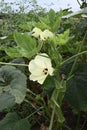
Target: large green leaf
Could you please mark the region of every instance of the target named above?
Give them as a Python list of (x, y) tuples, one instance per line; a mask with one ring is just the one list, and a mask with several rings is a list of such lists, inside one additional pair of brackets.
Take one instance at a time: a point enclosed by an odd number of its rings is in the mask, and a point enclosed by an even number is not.
[(47, 17), (39, 17), (39, 21), (41, 22), (36, 23), (36, 26), (43, 30), (45, 29), (49, 29), (50, 31), (51, 27), (49, 25), (49, 21)]
[(35, 26), (35, 21), (30, 21), (24, 24), (20, 24), (19, 27), (24, 30), (29, 31), (31, 31), (33, 26)]
[[(11, 107), (14, 105), (15, 105), (15, 99), (12, 95), (7, 92), (1, 94), (0, 92), (0, 113), (3, 109)], [(0, 88), (1, 88), (1, 87), (0, 86)]]
[(18, 49), (21, 49), (17, 47), (11, 47), (7, 48), (8, 47), (4, 48), (5, 51), (7, 55), (11, 57), (12, 58), (18, 57), (22, 57), (22, 54), (19, 53)]
[(87, 65), (86, 63), (84, 64), (79, 64), (76, 70), (75, 71), (74, 75), (67, 83), (67, 89), (65, 98), (69, 101), (72, 106), (73, 106), (78, 110), (86, 111), (87, 109)]
[[(40, 41), (37, 45), (37, 43), (36, 39), (32, 38), (29, 34), (25, 33), (23, 34), (16, 32), (14, 34), (14, 39), (17, 44), (17, 52), (20, 52), (18, 53), (22, 56), (20, 57), (25, 57), (29, 58), (38, 53), (40, 50), (42, 46), (42, 44)], [(16, 50), (11, 51), (13, 50), (10, 51), (14, 52)]]
[(15, 103), (19, 103), (20, 104), (24, 99), (26, 95), (26, 76), (19, 70), (12, 66), (2, 66), (0, 69), (0, 89), (1, 87), (0, 92), (0, 107), (2, 104), (2, 107), (0, 109), (1, 110), (5, 108), (10, 106), (11, 105), (12, 107), (11, 102), (14, 106)]
[(56, 44), (59, 45), (64, 45), (68, 42), (69, 38), (69, 29), (66, 29), (68, 30), (64, 31), (64, 33), (57, 35), (59, 36), (55, 38), (57, 39), (54, 40), (56, 40)]
[(61, 9), (58, 13), (57, 15), (56, 13), (56, 16), (54, 20), (53, 27), (52, 25), (52, 30), (53, 32), (57, 32), (59, 27), (60, 27), (61, 20), (62, 16), (62, 12)]
[(22, 48), (27, 51), (30, 51), (36, 47), (36, 40), (34, 39), (30, 36), (28, 36), (30, 35), (26, 33), (22, 34), (15, 31), (14, 34), (14, 39), (19, 47)]
[(68, 42), (69, 38), (69, 30), (68, 28), (65, 32), (64, 30), (64, 33), (60, 34), (57, 36), (55, 36), (50, 39), (54, 44), (55, 46), (60, 45), (60, 46), (64, 45)]
[(53, 25), (55, 20), (56, 14), (54, 10), (52, 9), (51, 9), (48, 14), (49, 22), (50, 20), (50, 25), (54, 26)]
[(12, 57), (10, 58), (23, 57), (30, 58), (36, 54), (41, 50), (42, 46), (43, 43), (40, 41), (38, 42), (35, 38), (31, 38), (33, 37), (31, 36), (27, 33), (25, 33), (23, 34), (16, 31), (14, 33), (14, 39), (17, 44), (16, 46), (9, 47), (5, 45), (0, 47), (0, 50), (4, 50), (8, 56)]
[(27, 119), (22, 119), (15, 113), (8, 113), (5, 118), (1, 121), (0, 122), (0, 130), (30, 130), (30, 125)]
[(51, 9), (47, 15), (46, 17), (39, 17), (39, 21), (41, 22), (36, 23), (36, 26), (42, 29), (42, 30), (46, 29), (50, 30), (55, 33), (56, 33), (60, 25), (61, 20), (62, 16), (62, 11), (58, 12), (58, 14), (56, 14), (54, 10)]

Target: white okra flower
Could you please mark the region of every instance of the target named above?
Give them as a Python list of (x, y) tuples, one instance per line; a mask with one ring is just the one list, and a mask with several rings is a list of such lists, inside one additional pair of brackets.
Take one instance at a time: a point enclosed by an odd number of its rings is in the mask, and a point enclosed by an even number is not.
[(30, 78), (29, 76), (30, 80), (36, 81), (41, 84), (43, 84), (43, 83), (48, 75), (51, 75), (52, 77), (54, 69), (53, 68), (51, 62), (51, 60), (46, 53), (41, 53), (41, 54), (36, 56), (35, 59), (31, 60), (29, 64), (29, 70), (31, 73)]
[(41, 29), (40, 29), (36, 27), (32, 30), (32, 36), (36, 37), (34, 38), (39, 38), (41, 33), (42, 33)]
[(43, 31), (40, 35), (40, 39), (43, 41), (49, 38), (52, 38), (54, 36), (52, 32), (47, 29)]
[(46, 28), (43, 32), (40, 28), (35, 27), (32, 31), (32, 36), (41, 40), (41, 41), (45, 41), (45, 40), (54, 36), (54, 34), (50, 31), (47, 29)]

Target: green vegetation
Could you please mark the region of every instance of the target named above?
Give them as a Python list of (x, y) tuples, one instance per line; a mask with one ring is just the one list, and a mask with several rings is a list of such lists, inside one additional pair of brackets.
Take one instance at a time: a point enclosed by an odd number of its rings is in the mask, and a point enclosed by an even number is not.
[[(35, 0), (31, 2), (34, 8), (27, 13), (24, 12), (25, 8), (21, 4), (20, 11), (14, 12), (8, 4), (5, 4), (5, 8), (4, 5), (4, 1), (0, 2), (0, 7), (4, 7), (1, 11), (0, 16), (0, 130), (38, 130), (36, 129), (45, 130), (86, 130), (87, 126), (86, 124), (87, 118), (87, 12), (86, 8), (81, 12), (70, 17), (66, 18), (67, 14), (69, 16), (72, 12), (68, 9), (57, 12), (51, 9), (48, 13), (40, 7), (36, 6), (37, 4)], [(87, 6), (86, 0), (81, 2), (80, 7), (82, 8)]]

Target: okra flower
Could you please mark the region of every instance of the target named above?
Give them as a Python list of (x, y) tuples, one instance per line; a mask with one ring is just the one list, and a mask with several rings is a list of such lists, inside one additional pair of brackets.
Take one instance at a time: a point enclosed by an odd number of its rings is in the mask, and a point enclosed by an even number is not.
[(45, 40), (49, 38), (53, 37), (53, 33), (50, 31), (46, 29), (46, 30), (43, 31), (40, 35), (40, 40), (44, 41)]
[(39, 38), (41, 33), (42, 33), (41, 29), (40, 29), (36, 27), (32, 30), (32, 36), (36, 37), (34, 38)]
[(40, 29), (36, 27), (32, 30), (32, 36), (41, 40), (42, 41), (44, 41), (49, 38), (53, 37), (53, 33), (47, 29), (46, 29), (43, 31)]
[(48, 75), (51, 75), (52, 77), (54, 69), (53, 68), (51, 62), (51, 60), (46, 53), (41, 53), (41, 54), (36, 56), (35, 59), (31, 60), (28, 67), (29, 67), (29, 71), (31, 72), (29, 79), (30, 77), (30, 80), (36, 81), (41, 84), (43, 84), (43, 83)]

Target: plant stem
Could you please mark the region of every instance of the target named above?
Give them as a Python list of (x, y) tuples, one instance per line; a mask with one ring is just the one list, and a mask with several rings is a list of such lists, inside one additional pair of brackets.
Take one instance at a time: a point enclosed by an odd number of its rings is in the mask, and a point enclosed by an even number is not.
[(84, 51), (79, 53), (75, 55), (74, 55), (61, 63), (61, 65), (62, 65), (71, 60), (77, 57), (78, 56), (82, 55), (83, 54), (87, 53), (87, 51)]
[[(73, 64), (70, 72), (68, 77), (71, 76), (74, 69), (76, 65), (78, 58), (78, 56), (75, 58), (75, 60)], [(84, 36), (83, 40), (80, 47), (78, 51), (78, 54), (80, 53), (84, 44), (86, 38), (87, 32), (87, 30)]]
[[(56, 104), (54, 102), (54, 104), (51, 117), (49, 128), (49, 130), (52, 130), (53, 124), (54, 115), (55, 115)], [(59, 92), (57, 88), (56, 87), (56, 91), (57, 91), (55, 100), (57, 100), (59, 95)]]
[(28, 65), (26, 64), (22, 64), (12, 63), (0, 62), (0, 64), (4, 65), (8, 65), (17, 66), (23, 66), (28, 67)]
[(86, 38), (87, 32), (86, 30), (86, 32), (82, 42), (78, 52), (77, 54), (69, 58), (61, 63), (61, 65), (62, 65), (72, 59), (75, 58), (75, 60), (72, 66), (71, 70), (69, 74), (70, 77), (72, 73), (77, 62), (78, 58), (78, 56), (82, 55), (83, 54), (87, 53), (87, 51), (85, 51), (81, 52), (82, 48)]
[(28, 88), (27, 87), (27, 92), (31, 93), (31, 94), (35, 96), (37, 95), (33, 92)]
[(40, 110), (44, 108), (45, 107), (41, 107), (39, 108), (31, 114), (24, 119), (26, 119), (30, 118), (32, 116)]
[(30, 105), (36, 110), (38, 109), (34, 106), (36, 105), (34, 105), (29, 101), (26, 99), (23, 100)]
[(50, 122), (49, 130), (52, 130), (53, 122), (55, 112), (56, 104), (55, 106), (54, 104), (53, 109)]
[(78, 3), (81, 8), (81, 5), (79, 1), (80, 0), (77, 0)]

